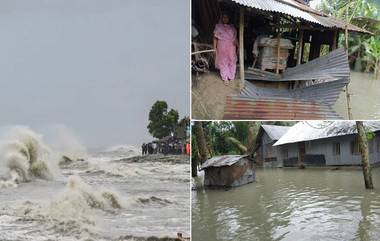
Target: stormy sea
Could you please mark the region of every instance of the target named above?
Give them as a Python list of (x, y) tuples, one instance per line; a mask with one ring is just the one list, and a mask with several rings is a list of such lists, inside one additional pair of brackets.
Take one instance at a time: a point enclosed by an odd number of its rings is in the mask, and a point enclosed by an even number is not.
[(0, 149), (0, 240), (8, 241), (83, 240), (173, 240), (165, 237), (176, 237), (178, 232), (190, 237), (190, 226), (189, 159), (185, 156), (169, 156), (159, 155), (141, 156), (140, 150), (133, 146), (117, 146), (106, 148), (82, 151), (81, 153), (57, 151), (45, 142), (42, 136), (27, 127), (12, 128), (2, 137)]

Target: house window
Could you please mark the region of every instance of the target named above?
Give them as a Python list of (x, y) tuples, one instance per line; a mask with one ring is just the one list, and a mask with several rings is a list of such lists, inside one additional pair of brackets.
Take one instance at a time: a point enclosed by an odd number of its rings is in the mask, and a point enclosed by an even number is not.
[(340, 143), (336, 142), (338, 143), (333, 143), (333, 155), (340, 155)]
[(283, 159), (285, 160), (288, 159), (288, 149), (284, 149), (282, 155), (283, 155)]
[(350, 144), (351, 148), (351, 154), (354, 155), (359, 155), (359, 143), (357, 138), (355, 138), (355, 140), (350, 142), (351, 146)]

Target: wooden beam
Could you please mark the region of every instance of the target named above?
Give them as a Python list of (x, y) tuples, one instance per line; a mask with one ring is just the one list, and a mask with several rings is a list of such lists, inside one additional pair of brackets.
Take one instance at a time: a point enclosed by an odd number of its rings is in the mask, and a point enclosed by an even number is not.
[(297, 64), (298, 65), (302, 64), (301, 63), (302, 57), (303, 41), (304, 36), (304, 32), (301, 28), (299, 31), (298, 49)]
[(244, 7), (240, 7), (239, 29), (239, 62), (240, 78), (241, 82), (240, 83), (240, 89), (243, 89), (244, 87), (245, 76), (244, 71), (244, 10), (245, 12)]
[(276, 74), (279, 74), (279, 70), (280, 62), (279, 64), (280, 59), (280, 55), (281, 45), (280, 47), (281, 36), (280, 29), (278, 30), (277, 43), (277, 57), (276, 70)]

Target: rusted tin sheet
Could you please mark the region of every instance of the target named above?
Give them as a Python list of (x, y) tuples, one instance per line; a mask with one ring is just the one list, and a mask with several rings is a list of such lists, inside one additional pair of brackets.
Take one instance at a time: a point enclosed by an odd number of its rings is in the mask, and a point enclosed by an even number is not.
[(249, 70), (245, 74), (245, 78), (248, 80), (255, 80), (275, 82), (288, 81), (299, 81), (318, 80), (322, 80), (331, 81), (339, 79), (349, 79), (350, 75), (350, 70), (348, 60), (348, 56), (344, 48), (340, 48), (333, 51), (324, 56), (322, 56), (307, 63), (297, 66), (293, 68), (289, 68), (281, 75), (275, 75), (268, 73), (267, 75), (263, 70), (259, 73), (255, 73)]
[[(297, 67), (288, 69), (281, 77), (277, 77), (272, 74), (268, 74), (261, 78), (256, 78), (248, 75), (247, 78), (258, 80), (266, 79), (272, 81), (310, 81), (305, 83), (303, 87), (299, 87), (294, 89), (276, 88), (265, 87), (246, 81), (245, 86), (239, 94), (228, 98), (225, 112), (225, 119), (293, 119), (335, 119), (340, 118), (332, 108), (344, 88), (349, 82), (350, 76), (350, 72), (347, 55), (344, 49), (339, 49), (324, 56)], [(306, 86), (311, 81), (316, 81), (312, 85)]]
[[(274, 145), (275, 146), (286, 144), (293, 143), (308, 141), (319, 139), (329, 138), (334, 137), (348, 135), (357, 133), (357, 130), (355, 121), (302, 121), (291, 127), (288, 132), (279, 139)], [(364, 125), (370, 132), (380, 131), (380, 121), (365, 121)]]
[(248, 157), (245, 155), (225, 155), (221, 156), (216, 156), (209, 159), (204, 163), (202, 164), (201, 169), (204, 169), (209, 167), (213, 167), (230, 166), (234, 164), (243, 158)]
[[(297, 2), (293, 0), (230, 0), (236, 3), (248, 7), (258, 9), (264, 11), (274, 12), (284, 14), (310, 22), (326, 27), (330, 28), (334, 28), (345, 29), (346, 23), (342, 21), (336, 19), (319, 12), (306, 5)], [(349, 31), (354, 31), (364, 33), (371, 33), (363, 29), (358, 27), (351, 24), (347, 26)]]
[(228, 95), (224, 113), (224, 119), (229, 120), (309, 120), (332, 119), (341, 119), (341, 117), (333, 110), (331, 106), (322, 103), (307, 101), (284, 99), (277, 99), (276, 100), (264, 99), (234, 98)]

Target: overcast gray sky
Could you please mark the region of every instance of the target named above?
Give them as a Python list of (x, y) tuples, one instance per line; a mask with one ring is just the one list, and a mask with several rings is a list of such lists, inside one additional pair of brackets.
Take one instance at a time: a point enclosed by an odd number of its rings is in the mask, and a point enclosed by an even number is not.
[(43, 130), (46, 126), (63, 125), (70, 129), (80, 137), (86, 145), (92, 147), (119, 144), (138, 144), (151, 138), (146, 129), (149, 109), (156, 99), (166, 100), (170, 106), (178, 110), (181, 116), (188, 115), (189, 107), (189, 1), (182, 0), (5, 0), (0, 1), (0, 126), (17, 125), (26, 125), (38, 130)]

